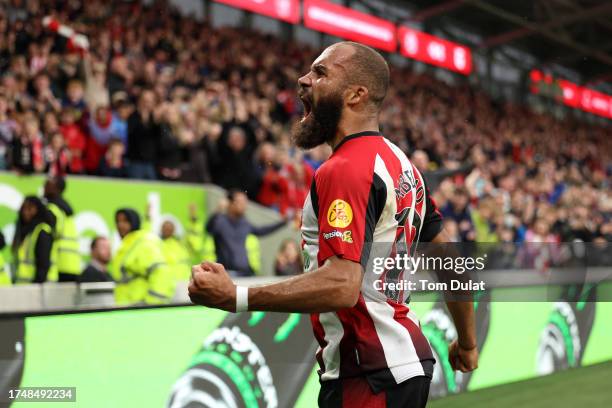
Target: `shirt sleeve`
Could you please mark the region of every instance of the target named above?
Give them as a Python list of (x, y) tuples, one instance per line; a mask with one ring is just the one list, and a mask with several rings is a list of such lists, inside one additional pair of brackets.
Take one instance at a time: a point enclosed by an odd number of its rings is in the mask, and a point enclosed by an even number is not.
[(420, 242), (431, 242), (441, 231), (443, 227), (442, 220), (443, 218), (434, 200), (431, 196), (429, 189), (427, 187), (427, 183), (425, 183), (426, 201), (426, 211), (420, 236)]
[(322, 265), (325, 260), (332, 256), (336, 256), (359, 263), (364, 265), (367, 260), (375, 226), (384, 206), (386, 194), (384, 183), (375, 183), (373, 171), (367, 172), (356, 166), (328, 163), (334, 165), (322, 168), (316, 173), (311, 190), (311, 197), (314, 192), (316, 204), (315, 209), (318, 215), (319, 241), (318, 264)]
[(258, 226), (250, 225), (251, 233), (258, 237), (267, 235), (274, 232), (287, 225), (287, 221), (283, 220), (268, 225), (262, 226)]

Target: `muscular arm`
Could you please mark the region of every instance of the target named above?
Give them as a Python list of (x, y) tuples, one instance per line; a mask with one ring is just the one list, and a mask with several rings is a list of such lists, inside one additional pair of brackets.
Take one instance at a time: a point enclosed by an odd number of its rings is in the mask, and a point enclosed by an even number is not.
[[(272, 284), (249, 288), (249, 297), (248, 302), (250, 311), (263, 311), (307, 313), (327, 312), (355, 306), (359, 296), (363, 272), (360, 264), (334, 256), (330, 258), (322, 267), (312, 272), (307, 273)], [(207, 306), (219, 308), (230, 311), (235, 311), (236, 302), (234, 285), (221, 264), (205, 262), (198, 266), (194, 267), (189, 289), (190, 298), (195, 303)]]
[[(455, 324), (458, 335), (459, 344), (464, 348), (469, 349), (476, 347), (476, 336), (474, 310), (472, 301), (447, 301), (446, 304)], [(445, 230), (441, 230), (434, 238), (431, 242), (435, 244), (443, 244), (448, 247), (448, 246), (451, 241)]]
[[(457, 339), (449, 345), (449, 361), (453, 369), (466, 373), (475, 370), (478, 366), (478, 355), (474, 309), (472, 301), (458, 301), (450, 300), (445, 303), (451, 315), (458, 335)], [(445, 244), (451, 242), (446, 232), (442, 230), (430, 241), (435, 244)], [(444, 245), (442, 251), (448, 250), (448, 245)], [(460, 297), (465, 298), (466, 293), (462, 293)]]

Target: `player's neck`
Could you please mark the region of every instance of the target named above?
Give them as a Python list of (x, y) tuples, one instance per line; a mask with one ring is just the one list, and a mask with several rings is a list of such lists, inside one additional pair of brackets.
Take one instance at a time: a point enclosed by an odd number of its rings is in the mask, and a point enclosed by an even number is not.
[(334, 140), (330, 144), (333, 149), (341, 143), (343, 139), (349, 136), (359, 133), (367, 131), (371, 131), (380, 132), (379, 124), (377, 118), (372, 118), (359, 121), (360, 120), (348, 120), (340, 122)]

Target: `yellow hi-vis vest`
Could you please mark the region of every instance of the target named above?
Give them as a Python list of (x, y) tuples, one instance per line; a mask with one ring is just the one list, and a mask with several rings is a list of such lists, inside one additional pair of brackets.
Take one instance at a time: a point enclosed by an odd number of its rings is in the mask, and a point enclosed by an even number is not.
[(261, 260), (260, 243), (258, 237), (252, 234), (248, 234), (246, 238), (245, 246), (246, 248), (249, 265), (255, 274), (258, 275), (261, 273)]
[(73, 217), (68, 215), (54, 203), (49, 203), (48, 208), (54, 215), (56, 219), (56, 223), (53, 244), (56, 249), (57, 255), (57, 268), (59, 272), (64, 273), (78, 275), (82, 274), (82, 260), (79, 248), (78, 236), (75, 223)]
[(162, 252), (160, 239), (155, 235), (145, 230), (137, 230), (129, 233), (123, 238), (122, 242), (109, 267), (109, 272), (117, 283), (115, 289), (115, 299), (117, 304), (122, 305), (139, 303), (156, 304), (168, 303), (172, 298), (175, 290), (175, 280), (167, 264)]
[[(34, 281), (36, 274), (36, 268), (35, 249), (37, 241), (41, 231), (44, 231), (49, 234), (53, 233), (52, 227), (45, 223), (39, 223), (31, 233), (26, 236), (18, 249), (17, 258), (17, 262), (15, 282), (17, 284), (31, 283)], [(58, 273), (56, 263), (56, 252), (53, 248), (51, 251), (50, 267), (47, 276), (47, 281), (58, 281)]]
[[(185, 232), (185, 243), (189, 251), (193, 264), (197, 264), (205, 260), (214, 261), (215, 257), (211, 259), (205, 256), (204, 237), (203, 230), (197, 219), (190, 219), (188, 226)], [(214, 253), (214, 247), (213, 249), (213, 255)]]
[(203, 244), (202, 259), (206, 261), (210, 261), (215, 262), (217, 258), (216, 255), (216, 248), (214, 240), (212, 236), (208, 234), (203, 237)]
[(167, 264), (175, 280), (180, 281), (188, 281), (191, 276), (191, 270), (192, 262), (189, 251), (187, 249), (184, 244), (174, 237), (170, 237), (166, 239), (162, 239), (161, 244), (162, 251)]
[(8, 272), (8, 265), (5, 261), (3, 256), (1, 252), (0, 253), (0, 286), (8, 286), (12, 284), (10, 276)]

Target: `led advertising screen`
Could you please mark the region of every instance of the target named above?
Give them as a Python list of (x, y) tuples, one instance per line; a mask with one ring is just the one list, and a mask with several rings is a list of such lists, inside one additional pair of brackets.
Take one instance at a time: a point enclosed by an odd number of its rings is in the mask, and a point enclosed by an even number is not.
[(428, 34), (406, 27), (401, 27), (397, 30), (400, 43), (400, 50), (403, 56), (433, 65), (448, 69), (468, 76), (472, 71), (472, 58), (470, 49), (459, 44)]
[(280, 20), (295, 24), (299, 22), (300, 17), (299, 0), (214, 0), (217, 2), (225, 4), (234, 7), (246, 10)]
[(365, 44), (385, 51), (392, 52), (396, 50), (396, 29), (394, 24), (386, 20), (378, 18), (340, 6), (319, 0), (306, 0), (304, 3), (304, 23), (306, 27), (332, 35)]
[(531, 85), (530, 88), (532, 93), (550, 97), (568, 106), (579, 109), (600, 116), (608, 118), (612, 118), (612, 96), (584, 87), (563, 79), (555, 78), (551, 75), (538, 70), (532, 70), (530, 74)]

